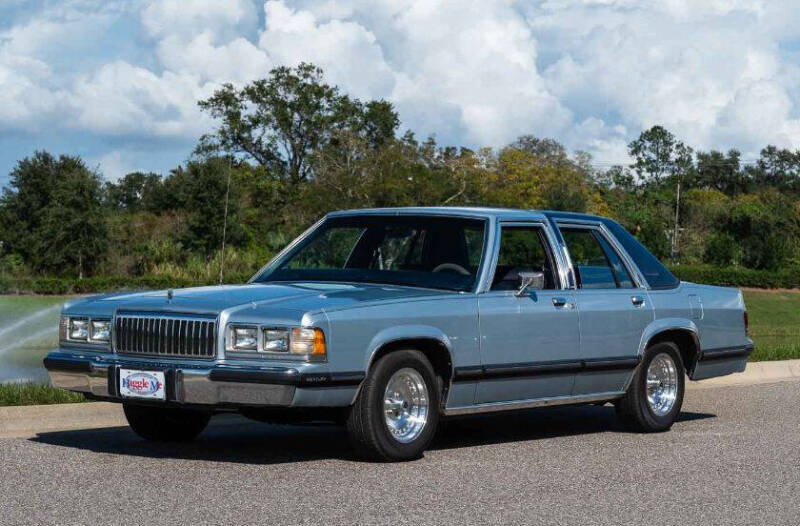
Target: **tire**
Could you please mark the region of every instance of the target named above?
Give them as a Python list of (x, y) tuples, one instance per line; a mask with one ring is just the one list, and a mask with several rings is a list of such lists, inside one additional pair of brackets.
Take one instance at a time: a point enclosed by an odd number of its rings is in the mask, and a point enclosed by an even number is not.
[(206, 412), (186, 409), (174, 408), (151, 407), (125, 403), (123, 407), (126, 418), (130, 426), (136, 434), (147, 440), (162, 442), (187, 442), (196, 438), (206, 427), (212, 414)]
[[(656, 432), (669, 430), (681, 411), (685, 385), (685, 369), (678, 346), (671, 342), (660, 342), (648, 348), (640, 366), (635, 373), (628, 391), (615, 405), (619, 419), (625, 426), (633, 430), (643, 432)], [(653, 374), (650, 382), (656, 391), (652, 398), (648, 398), (648, 375), (652, 365)], [(670, 386), (674, 385), (674, 391)]]
[[(441, 385), (429, 361), (421, 352), (412, 350), (402, 350), (392, 352), (381, 358), (374, 364), (364, 382), (356, 399), (347, 416), (346, 427), (356, 452), (363, 458), (375, 461), (404, 461), (420, 458), (435, 434), (440, 415)], [(420, 412), (425, 404), (422, 400), (426, 400), (424, 423), (420, 426), (403, 415), (415, 415), (417, 423), (423, 419)]]

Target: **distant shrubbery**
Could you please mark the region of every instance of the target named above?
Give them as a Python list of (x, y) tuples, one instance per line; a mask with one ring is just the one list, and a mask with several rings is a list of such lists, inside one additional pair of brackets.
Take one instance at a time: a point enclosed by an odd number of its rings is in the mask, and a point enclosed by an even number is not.
[(773, 288), (800, 288), (800, 268), (793, 267), (775, 271), (767, 270), (755, 270), (738, 267), (718, 267), (701, 265), (695, 266), (683, 265), (678, 267), (671, 267), (671, 271), (682, 280), (700, 283), (734, 287)]
[[(628, 146), (633, 165), (596, 167), (586, 153), (570, 154), (555, 140), (524, 136), (500, 149), (470, 149), (437, 144), (433, 138), (421, 141), (411, 132), (399, 133), (399, 117), (391, 104), (380, 100), (358, 101), (324, 82), (321, 70), (306, 64), (293, 68), (275, 68), (268, 78), (240, 88), (227, 85), (199, 104), (219, 125), (202, 139), (189, 161), (166, 174), (131, 173), (114, 182), (105, 181), (78, 158), (38, 152), (18, 163), (0, 200), (0, 276), (6, 290), (75, 292), (216, 282), (221, 268), (223, 239), (225, 243), (224, 274), (249, 277), (290, 240), (328, 211), (349, 208), (420, 205), (466, 205), (569, 210), (595, 213), (616, 218), (660, 258), (680, 265), (677, 271), (699, 281), (790, 286), (800, 262), (800, 152), (766, 146), (755, 161), (744, 163), (738, 151), (695, 151), (659, 125), (645, 131)], [(678, 238), (674, 240), (677, 186), (681, 185)], [(696, 265), (727, 267), (724, 272)]]
[[(212, 285), (218, 283), (218, 277), (194, 278), (176, 277), (165, 275), (147, 275), (143, 276), (98, 276), (81, 279), (61, 277), (17, 278), (0, 277), (0, 294), (83, 294), (116, 291), (148, 290)], [(717, 267), (706, 265), (683, 265), (670, 268), (676, 276), (685, 281), (707, 284), (737, 287), (770, 288), (800, 288), (800, 269), (794, 268), (777, 271), (758, 270), (730, 267)], [(223, 282), (227, 284), (245, 283), (251, 277), (250, 273), (231, 273), (225, 275)]]

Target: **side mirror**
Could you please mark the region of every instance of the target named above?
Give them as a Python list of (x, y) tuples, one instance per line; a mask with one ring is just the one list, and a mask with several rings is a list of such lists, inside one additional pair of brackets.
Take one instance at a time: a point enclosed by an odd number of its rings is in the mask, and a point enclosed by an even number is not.
[(544, 273), (542, 272), (519, 272), (520, 285), (516, 295), (517, 297), (523, 296), (528, 289), (536, 290), (540, 290), (544, 289), (545, 282)]

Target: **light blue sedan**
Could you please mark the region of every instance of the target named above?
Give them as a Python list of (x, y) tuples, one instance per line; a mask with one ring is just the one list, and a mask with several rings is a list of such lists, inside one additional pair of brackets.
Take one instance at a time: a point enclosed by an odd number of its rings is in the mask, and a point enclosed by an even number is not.
[(624, 424), (643, 431), (668, 430), (680, 412), (686, 377), (696, 380), (743, 371), (754, 343), (747, 336), (747, 314), (739, 290), (680, 282), (632, 236), (611, 219), (582, 214), (482, 208), (396, 208), (338, 212), (327, 215), (274, 258), (245, 285), (103, 295), (66, 304), (61, 317), (59, 347), (44, 360), (54, 385), (122, 404), (133, 431), (151, 440), (189, 440), (200, 434), (213, 414), (232, 410), (258, 420), (273, 422), (329, 420), (345, 424), (359, 452), (375, 460), (401, 460), (419, 457), (432, 440), (441, 417), (553, 405), (613, 402)]

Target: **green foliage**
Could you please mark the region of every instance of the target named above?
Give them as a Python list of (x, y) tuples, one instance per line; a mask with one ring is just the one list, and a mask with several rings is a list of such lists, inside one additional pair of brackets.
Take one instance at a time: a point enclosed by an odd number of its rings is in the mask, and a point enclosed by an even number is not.
[(800, 291), (774, 291), (744, 290), (743, 295), (748, 312), (750, 337), (755, 341), (755, 350), (749, 359), (755, 361), (796, 359), (800, 358)]
[[(800, 262), (800, 152), (767, 146), (756, 163), (743, 166), (738, 150), (695, 152), (660, 125), (646, 130), (628, 146), (634, 165), (597, 170), (586, 153), (570, 153), (556, 140), (523, 135), (504, 148), (473, 150), (440, 145), (431, 137), (419, 141), (411, 131), (397, 137), (398, 115), (390, 102), (355, 100), (324, 81), (321, 70), (308, 63), (293, 68), (277, 67), (267, 77), (240, 88), (225, 85), (199, 106), (218, 122), (216, 128), (202, 139), (190, 161), (164, 175), (135, 172), (103, 185), (79, 158), (38, 152), (18, 163), (0, 202), (0, 273), (7, 290), (71, 291), (110, 288), (205, 283), (217, 281), (219, 273), (248, 277), (308, 226), (331, 210), (391, 206), (495, 206), (587, 212), (614, 217), (662, 260), (669, 257), (675, 244), (675, 263), (741, 267), (765, 271), (742, 278), (737, 267), (722, 275), (734, 283), (784, 283), (783, 272), (794, 273)], [(676, 189), (681, 184), (678, 236), (675, 240)], [(84, 285), (73, 279), (84, 275), (113, 276), (94, 279)]]
[[(71, 294), (81, 294), (117, 291), (152, 290), (210, 285), (218, 284), (218, 274), (210, 271), (206, 277), (200, 278), (190, 278), (163, 274), (159, 275), (131, 276), (95, 276), (82, 279), (68, 278), (50, 278), (46, 277), (30, 278), (0, 278), (0, 294), (56, 294), (60, 295)], [(253, 273), (248, 272), (243, 274), (226, 273), (222, 282), (230, 284), (246, 283)]]
[(42, 384), (26, 383), (10, 383), (8, 384), (0, 384), (0, 407), (7, 406), (16, 406), (39, 405), (87, 402), (86, 398), (81, 394), (71, 392), (57, 388)]
[(709, 240), (705, 251), (704, 258), (705, 262), (722, 267), (726, 267), (732, 265), (736, 262), (739, 252), (739, 247), (734, 237), (727, 232), (713, 234)]
[(337, 132), (347, 130), (355, 133), (374, 146), (380, 146), (393, 136), (400, 120), (390, 103), (383, 101), (370, 101), (366, 103), (339, 93), (338, 88), (324, 83), (322, 70), (310, 64), (302, 63), (295, 68), (279, 67), (272, 70), (268, 78), (256, 81), (240, 89), (227, 83), (211, 97), (198, 103), (200, 108), (222, 122), (214, 133), (204, 136), (198, 149), (198, 153), (221, 152), (244, 155), (280, 178), (294, 184), (309, 180), (313, 172), (312, 158), (315, 152), (333, 143)]
[(62, 156), (57, 159), (46, 152), (36, 152), (33, 156), (20, 161), (10, 175), (10, 186), (5, 188), (0, 206), (5, 251), (18, 255), (36, 271), (60, 275), (76, 275), (80, 277), (94, 269), (102, 260), (107, 248), (107, 243), (100, 175), (88, 170), (82, 160), (76, 157)]
[(629, 153), (635, 160), (634, 167), (639, 177), (645, 180), (649, 179), (658, 184), (670, 177), (678, 176), (687, 172), (692, 163), (692, 149), (681, 142), (671, 133), (662, 126), (654, 126), (648, 130), (642, 132), (638, 138), (629, 144)]
[(671, 272), (682, 280), (698, 283), (723, 286), (738, 287), (746, 287), (770, 289), (793, 288), (800, 288), (800, 267), (795, 266), (777, 271), (765, 270), (757, 270), (738, 267), (719, 267), (707, 265), (682, 265), (670, 267)]

